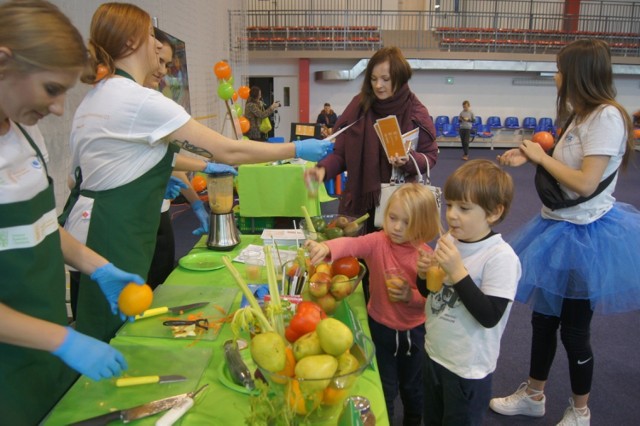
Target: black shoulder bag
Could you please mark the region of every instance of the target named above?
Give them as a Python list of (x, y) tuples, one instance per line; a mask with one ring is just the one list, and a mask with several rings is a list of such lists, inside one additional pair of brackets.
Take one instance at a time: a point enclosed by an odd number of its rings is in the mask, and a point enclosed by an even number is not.
[[(579, 197), (576, 199), (568, 199), (561, 189), (558, 181), (543, 167), (539, 165), (536, 167), (535, 180), (535, 187), (539, 197), (544, 205), (552, 210), (555, 210), (574, 206), (589, 200), (600, 194), (606, 188), (607, 188), (614, 178), (618, 170), (616, 170), (600, 183), (594, 192), (587, 197)], [(554, 147), (547, 153), (551, 156), (555, 147)]]

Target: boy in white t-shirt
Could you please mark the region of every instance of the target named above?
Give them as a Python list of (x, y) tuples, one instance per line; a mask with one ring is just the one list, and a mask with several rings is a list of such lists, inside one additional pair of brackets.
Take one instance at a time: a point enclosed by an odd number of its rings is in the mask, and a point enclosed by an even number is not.
[[(511, 177), (496, 165), (488, 160), (472, 160), (457, 169), (447, 180), (444, 187), (444, 195), (446, 202), (446, 219), (450, 230), (439, 240), (433, 255), (422, 252), (418, 260), (418, 289), (426, 298), (426, 362), (424, 370), (425, 402), (424, 424), (457, 424), (480, 425), (489, 405), (492, 374), (496, 367), (501, 337), (506, 325), (521, 273), (520, 261), (512, 249), (491, 227), (504, 219), (510, 208), (514, 189)], [(431, 267), (439, 267), (445, 272), (444, 285), (439, 288), (430, 278), (427, 284), (427, 270)]]

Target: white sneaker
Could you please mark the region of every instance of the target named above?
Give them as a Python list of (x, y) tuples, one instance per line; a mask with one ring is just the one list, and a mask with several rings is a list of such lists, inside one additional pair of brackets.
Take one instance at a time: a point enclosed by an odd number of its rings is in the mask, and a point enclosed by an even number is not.
[(563, 419), (556, 426), (590, 426), (590, 412), (588, 408), (587, 409), (586, 415), (580, 414), (576, 409), (572, 398), (569, 399), (570, 405), (566, 410)]
[(531, 398), (535, 395), (528, 395), (526, 391), (529, 384), (525, 382), (520, 385), (516, 392), (509, 396), (502, 398), (493, 398), (490, 402), (490, 408), (497, 413), (510, 416), (515, 415), (522, 415), (534, 417), (542, 417), (545, 413), (545, 404), (546, 398), (540, 391), (537, 395), (542, 395), (542, 399), (538, 401)]

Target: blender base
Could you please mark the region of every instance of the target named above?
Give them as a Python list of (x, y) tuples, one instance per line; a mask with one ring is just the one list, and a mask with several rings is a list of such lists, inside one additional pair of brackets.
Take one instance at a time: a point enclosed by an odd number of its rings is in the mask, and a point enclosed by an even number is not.
[(239, 244), (241, 240), (239, 232), (235, 222), (235, 218), (233, 212), (225, 214), (210, 214), (210, 230), (207, 242), (207, 248), (212, 250), (221, 251), (230, 251)]

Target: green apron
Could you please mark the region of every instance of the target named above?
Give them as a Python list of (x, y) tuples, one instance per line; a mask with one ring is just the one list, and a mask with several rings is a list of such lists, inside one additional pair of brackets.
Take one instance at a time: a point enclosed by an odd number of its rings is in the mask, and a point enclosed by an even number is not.
[[(65, 303), (65, 272), (59, 231), (54, 231), (34, 247), (16, 249), (0, 250), (0, 270), (2, 274), (2, 284), (0, 288), (0, 302), (24, 314), (62, 325), (68, 325)], [(0, 423), (10, 425), (33, 425), (40, 421), (73, 383), (77, 374), (56, 357), (45, 351), (36, 350), (0, 343)], [(48, 187), (29, 200), (0, 205), (0, 246), (3, 236), (2, 228), (33, 224), (46, 213), (55, 210), (55, 200), (52, 180), (47, 175)], [(44, 165), (44, 160), (39, 150), (24, 130), (20, 128)]]
[[(94, 199), (86, 245), (107, 259), (117, 267), (125, 271), (138, 274), (146, 279), (155, 248), (157, 230), (159, 225), (161, 205), (169, 178), (172, 171), (174, 155), (180, 148), (170, 143), (167, 152), (161, 161), (139, 178), (120, 187), (102, 191), (81, 190), (81, 195)], [(79, 285), (76, 324), (77, 331), (107, 342), (111, 339), (122, 324), (118, 315), (113, 315), (108, 303), (98, 285), (87, 276), (82, 274)]]

